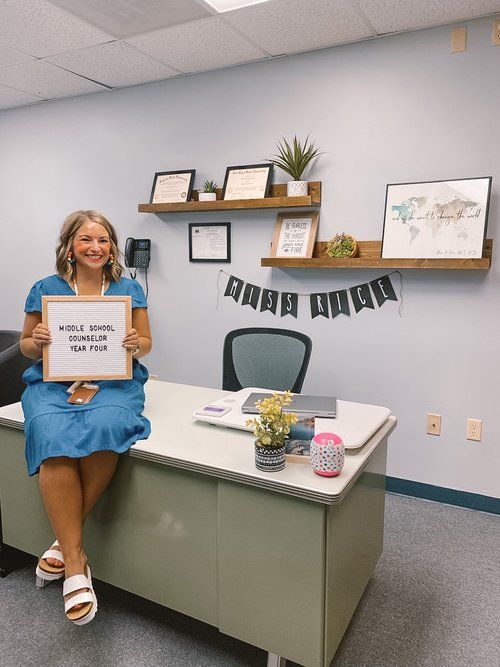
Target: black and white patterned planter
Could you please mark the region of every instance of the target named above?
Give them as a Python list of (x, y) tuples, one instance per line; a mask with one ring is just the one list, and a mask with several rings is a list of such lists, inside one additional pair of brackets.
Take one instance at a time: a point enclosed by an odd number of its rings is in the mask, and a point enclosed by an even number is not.
[(255, 443), (255, 465), (258, 470), (269, 472), (283, 470), (285, 466), (286, 456), (285, 451), (286, 453), (285, 445), (276, 447), (275, 446), (259, 445), (257, 441)]

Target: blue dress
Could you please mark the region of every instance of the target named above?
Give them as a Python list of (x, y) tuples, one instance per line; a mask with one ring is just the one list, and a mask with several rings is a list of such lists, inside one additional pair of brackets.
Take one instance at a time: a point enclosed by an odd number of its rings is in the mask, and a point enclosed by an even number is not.
[[(148, 378), (148, 370), (136, 360), (133, 360), (133, 378), (129, 380), (98, 381), (100, 389), (89, 404), (78, 406), (67, 403), (69, 382), (44, 382), (41, 359), (25, 371), (23, 379), (27, 386), (21, 398), (25, 421), (26, 448), (25, 452), (29, 476), (37, 474), (41, 463), (48, 458), (61, 456), (79, 459), (97, 451), (109, 450), (121, 453), (127, 451), (138, 439), (146, 439), (151, 431), (150, 422), (141, 414), (144, 408), (144, 385)], [(75, 295), (68, 283), (56, 274), (36, 282), (26, 299), (25, 312), (42, 312), (41, 295)], [(131, 295), (133, 308), (147, 308), (147, 303), (143, 290), (137, 281), (123, 277), (118, 282), (112, 281), (104, 295)]]

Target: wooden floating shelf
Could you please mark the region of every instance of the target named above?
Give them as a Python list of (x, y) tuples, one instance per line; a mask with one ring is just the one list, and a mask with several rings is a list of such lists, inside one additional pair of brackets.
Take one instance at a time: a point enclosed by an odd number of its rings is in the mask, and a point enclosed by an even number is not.
[(358, 255), (353, 258), (333, 259), (326, 255), (326, 242), (315, 242), (312, 258), (261, 258), (261, 267), (294, 268), (356, 268), (360, 269), (373, 268), (381, 269), (386, 268), (438, 269), (485, 270), (490, 268), (492, 255), (493, 239), (487, 239), (485, 245), (484, 256), (480, 258), (466, 259), (445, 258), (435, 259), (410, 259), (406, 258), (396, 259), (381, 258), (381, 241), (358, 241)]
[(321, 182), (308, 182), (308, 195), (299, 197), (286, 197), (286, 184), (270, 185), (270, 196), (262, 199), (226, 200), (221, 200), (221, 189), (217, 189), (216, 194), (218, 198), (214, 201), (198, 201), (198, 191), (194, 190), (192, 194), (192, 200), (188, 202), (149, 204), (138, 204), (138, 211), (144, 213), (192, 212), (233, 210), (246, 209), (255, 209), (319, 207), (321, 203)]

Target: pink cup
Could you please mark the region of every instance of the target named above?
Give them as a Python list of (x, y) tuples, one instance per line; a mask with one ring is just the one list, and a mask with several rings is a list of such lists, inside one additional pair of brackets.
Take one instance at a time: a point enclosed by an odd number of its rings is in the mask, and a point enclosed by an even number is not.
[(310, 451), (312, 468), (316, 474), (327, 477), (338, 476), (344, 467), (345, 453), (345, 447), (340, 437), (333, 433), (318, 433), (312, 438)]

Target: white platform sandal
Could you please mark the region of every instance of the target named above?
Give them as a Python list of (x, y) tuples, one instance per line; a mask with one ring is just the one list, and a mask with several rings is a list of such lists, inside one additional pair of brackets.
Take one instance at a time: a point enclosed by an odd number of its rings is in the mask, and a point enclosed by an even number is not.
[(38, 562), (36, 569), (36, 585), (38, 589), (42, 588), (53, 581), (61, 579), (64, 575), (65, 571), (65, 566), (57, 567), (51, 565), (45, 560), (48, 558), (54, 558), (64, 563), (63, 555), (61, 551), (54, 549), (55, 546), (60, 546), (56, 540), (51, 547), (42, 555)]
[[(97, 611), (97, 599), (93, 587), (91, 576), (90, 568), (86, 566), (87, 575), (81, 574), (75, 575), (70, 577), (64, 581), (63, 590), (63, 597), (80, 589), (84, 589), (88, 588), (89, 590), (78, 594), (65, 601), (65, 611), (67, 618), (75, 624), (82, 625), (89, 623), (94, 617)], [(77, 610), (72, 609), (76, 605), (82, 605), (84, 606)]]

